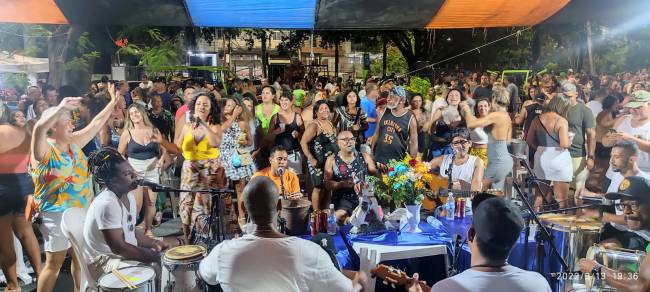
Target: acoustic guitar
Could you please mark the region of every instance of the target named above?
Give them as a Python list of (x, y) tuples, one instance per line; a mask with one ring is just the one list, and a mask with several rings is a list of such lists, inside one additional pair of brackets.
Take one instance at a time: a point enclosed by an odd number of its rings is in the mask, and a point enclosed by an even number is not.
[[(448, 179), (442, 176), (434, 175), (429, 182), (430, 192), (425, 192), (421, 207), (426, 210), (433, 211), (439, 206), (443, 206), (450, 191), (448, 188)], [(503, 191), (496, 189), (489, 189), (485, 191), (469, 191), (452, 189), (451, 191), (455, 198), (471, 198), (478, 193), (484, 192), (499, 196), (503, 196)]]
[[(390, 285), (394, 288), (397, 286), (401, 286), (409, 284), (412, 280), (412, 277), (410, 277), (404, 272), (400, 270), (390, 266), (381, 264), (371, 270), (371, 274), (376, 277), (384, 280), (384, 284)], [(427, 292), (431, 291), (431, 287), (427, 285), (425, 281), (417, 281), (422, 291)]]

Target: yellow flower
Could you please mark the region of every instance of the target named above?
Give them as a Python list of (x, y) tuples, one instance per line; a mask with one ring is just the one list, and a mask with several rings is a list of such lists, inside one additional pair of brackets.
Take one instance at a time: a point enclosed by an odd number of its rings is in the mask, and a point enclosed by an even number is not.
[(382, 178), (382, 180), (385, 185), (389, 185), (389, 180), (387, 176), (385, 175), (383, 175)]
[(415, 182), (414, 187), (417, 189), (423, 189), (424, 187), (424, 183), (421, 181), (419, 180)]

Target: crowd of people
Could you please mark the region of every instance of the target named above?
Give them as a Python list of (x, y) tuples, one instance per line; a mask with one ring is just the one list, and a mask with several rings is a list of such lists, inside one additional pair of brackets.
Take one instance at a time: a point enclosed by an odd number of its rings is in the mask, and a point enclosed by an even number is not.
[[(130, 260), (154, 264), (161, 260), (155, 253), (170, 247), (189, 243), (192, 228), (205, 225), (214, 200), (220, 200), (228, 234), (243, 232), (247, 222), (257, 227), (249, 238), (250, 247), (214, 248), (223, 252), (207, 258), (218, 263), (200, 269), (225, 269), (223, 260), (233, 261), (235, 252), (245, 253), (253, 266), (262, 255), (248, 252), (269, 238), (284, 238), (272, 226), (277, 197), (310, 199), (314, 211), (327, 209), (333, 203), (338, 224), (345, 224), (359, 203), (360, 181), (386, 172), (388, 162), (411, 155), (429, 163), (432, 172), (451, 179), (462, 190), (479, 192), (491, 189), (505, 190), (515, 165), (508, 146), (514, 138), (525, 142), (532, 172), (541, 181), (533, 203), (538, 210), (576, 206), (584, 196), (599, 196), (618, 191), (628, 176), (650, 177), (650, 93), (644, 90), (650, 83), (647, 71), (596, 76), (570, 71), (561, 74), (545, 73), (527, 81), (485, 73), (447, 73), (438, 77), (427, 94), (407, 92), (403, 78), (369, 78), (362, 87), (334, 78), (308, 76), (296, 82), (236, 79), (223, 83), (201, 80), (157, 77), (152, 81), (145, 76), (134, 88), (124, 81), (113, 82), (106, 79), (93, 83), (85, 95), (73, 87), (29, 86), (13, 110), (4, 103), (0, 108), (0, 197), (5, 203), (0, 209), (0, 262), (7, 279), (6, 291), (19, 291), (12, 233), (21, 241), (38, 281), (38, 291), (52, 291), (71, 244), (61, 230), (62, 213), (73, 206), (87, 209), (84, 233), (86, 252), (101, 273)], [(650, 240), (650, 222), (637, 205), (613, 208), (602, 214), (596, 210), (576, 211), (576, 215), (606, 221), (605, 242), (623, 248), (644, 250)], [(176, 241), (153, 239), (152, 227), (161, 221), (167, 195), (137, 184), (138, 179), (160, 184), (176, 179), (183, 190), (234, 188), (236, 197), (225, 194), (216, 197), (200, 192), (180, 192), (179, 207), (183, 236)], [(504, 239), (498, 244), (508, 250), (490, 251), (479, 240), (473, 248), (480, 260), (501, 262), (514, 243)], [(364, 281), (364, 275), (346, 271), (350, 284), (337, 274), (331, 274), (331, 282), (348, 288)], [(224, 278), (223, 271), (210, 270), (203, 273), (212, 278), (205, 281), (226, 283), (235, 290), (241, 282)], [(295, 247), (308, 254), (314, 248), (286, 238), (274, 248)], [(41, 248), (30, 223), (37, 216), (46, 263), (42, 265)], [(493, 239), (491, 227), (473, 225), (473, 231), (480, 240), (484, 234)], [(79, 258), (71, 252), (74, 281), (79, 288)], [(491, 218), (493, 211), (487, 211), (485, 222), (504, 220), (518, 227), (518, 218)], [(596, 176), (604, 185), (586, 187), (587, 178)], [(484, 208), (510, 208), (503, 199)], [(317, 260), (300, 264), (310, 268), (325, 265)], [(501, 269), (508, 265), (478, 267), (477, 271)], [(316, 289), (310, 281), (295, 285)], [(521, 274), (519, 270), (505, 269), (508, 273)], [(449, 282), (440, 287), (458, 287)], [(604, 175), (595, 171), (608, 168)]]

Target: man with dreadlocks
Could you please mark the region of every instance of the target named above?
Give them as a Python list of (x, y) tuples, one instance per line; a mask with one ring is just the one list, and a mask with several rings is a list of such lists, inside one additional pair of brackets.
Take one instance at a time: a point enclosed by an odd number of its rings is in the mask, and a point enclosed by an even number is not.
[[(136, 205), (134, 196), (132, 192), (137, 186), (136, 182), (137, 178), (136, 173), (129, 163), (114, 149), (106, 148), (92, 154), (89, 159), (89, 166), (95, 181), (102, 189), (90, 205), (85, 220), (83, 235), (85, 241), (84, 252), (93, 259), (90, 264), (93, 277), (97, 280), (102, 274), (111, 272), (113, 268), (136, 265), (137, 262), (153, 264), (159, 276), (160, 252), (168, 248), (168, 244), (145, 236), (143, 231), (135, 228), (136, 212)], [(156, 281), (157, 286), (160, 281)]]

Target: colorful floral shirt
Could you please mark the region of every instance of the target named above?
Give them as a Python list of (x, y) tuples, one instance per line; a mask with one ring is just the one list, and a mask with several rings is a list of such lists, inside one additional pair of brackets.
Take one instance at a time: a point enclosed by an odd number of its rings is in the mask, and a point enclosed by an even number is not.
[(72, 207), (87, 207), (91, 201), (93, 195), (92, 184), (88, 171), (88, 162), (86, 157), (80, 148), (74, 144), (70, 144), (70, 151), (66, 152), (60, 152), (52, 143), (48, 142), (50, 149), (45, 155), (35, 168), (30, 165), (30, 173), (33, 179), (35, 188), (35, 197), (38, 207), (41, 212), (62, 212)]

